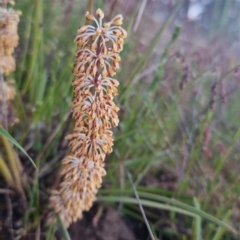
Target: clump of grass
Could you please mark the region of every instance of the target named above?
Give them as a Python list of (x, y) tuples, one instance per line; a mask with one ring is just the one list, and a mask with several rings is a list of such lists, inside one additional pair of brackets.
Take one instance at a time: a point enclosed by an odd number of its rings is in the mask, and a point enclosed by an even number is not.
[(73, 113), (73, 117), (76, 121), (74, 127), (74, 133), (67, 136), (70, 143), (71, 154), (66, 157), (63, 161), (62, 169), (63, 181), (60, 186), (60, 191), (53, 191), (51, 198), (51, 205), (60, 216), (62, 220), (67, 227), (72, 223), (83, 217), (81, 212), (89, 210), (96, 199), (97, 190), (101, 187), (102, 178), (106, 173), (104, 166), (104, 162), (106, 154), (112, 152), (113, 138), (111, 128), (117, 126), (119, 122), (117, 113), (119, 109), (113, 101), (113, 97), (118, 94), (117, 87), (119, 84), (117, 80), (112, 78), (119, 67), (120, 58), (119, 53), (123, 47), (123, 42), (127, 35), (126, 31), (121, 27), (123, 18), (122, 15), (117, 15), (109, 22), (103, 23), (104, 13), (99, 8), (96, 12), (97, 18), (92, 14), (88, 12), (86, 14), (86, 20), (94, 21), (95, 26), (88, 25), (80, 28), (75, 39), (78, 49), (76, 53), (76, 59), (73, 72), (75, 76), (73, 83), (74, 88)]
[[(147, 21), (143, 21), (145, 12), (141, 13), (140, 1), (131, 11), (125, 10), (126, 22), (131, 41), (127, 41), (121, 54), (125, 71), (119, 71), (119, 79), (124, 79), (119, 88), (120, 123), (117, 129), (113, 154), (108, 155), (107, 174), (104, 181), (104, 190), (100, 190), (98, 199), (100, 204), (111, 204), (118, 207), (120, 212), (139, 221), (144, 221), (136, 204), (142, 204), (153, 234), (159, 238), (180, 239), (238, 239), (236, 230), (239, 219), (239, 163), (239, 132), (238, 90), (234, 82), (237, 78), (236, 58), (231, 59), (231, 66), (224, 63), (224, 68), (217, 67), (220, 71), (218, 79), (211, 73), (218, 63), (217, 44), (213, 44), (204, 51), (200, 50), (202, 58), (211, 55), (210, 61), (202, 61), (191, 55), (193, 50), (199, 51), (197, 45), (187, 45), (187, 51), (182, 50), (184, 46), (178, 37), (184, 35), (185, 26), (177, 27), (171, 34), (171, 21), (183, 1), (179, 0), (166, 20), (161, 26), (151, 24)], [(79, 20), (79, 14), (85, 11), (84, 1), (71, 1), (60, 4), (56, 1), (17, 1), (18, 8), (24, 12), (20, 26), (21, 44), (18, 53), (19, 62), (15, 76), (16, 82), (19, 87), (18, 99), (14, 102), (20, 121), (17, 128), (11, 128), (11, 134), (29, 153), (36, 162), (39, 170), (32, 179), (33, 168), (28, 166), (25, 155), (18, 153), (24, 165), (23, 171), (28, 174), (29, 186), (25, 192), (29, 199), (23, 227), (20, 235), (27, 232), (32, 235), (37, 224), (36, 239), (40, 238), (41, 233), (45, 234), (40, 223), (44, 209), (42, 200), (47, 200), (46, 192), (54, 185), (52, 177), (67, 148), (66, 143), (63, 139), (70, 129), (69, 108), (72, 102), (71, 87), (67, 80), (71, 74), (73, 45), (69, 46)], [(97, 5), (105, 8), (106, 17), (112, 15), (115, 8), (118, 13), (122, 1), (115, 1), (108, 15), (104, 1), (98, 0)], [(141, 203), (133, 198), (133, 192), (125, 174), (130, 171)], [(137, 32), (130, 32), (138, 11), (142, 14)], [(9, 185), (16, 189), (17, 180), (13, 180), (11, 171), (6, 172), (5, 176)], [(141, 41), (141, 34), (147, 36), (155, 32), (153, 38), (145, 43)], [(179, 52), (181, 66), (174, 61), (175, 52)], [(54, 239), (53, 229), (48, 228), (48, 239)], [(2, 162), (6, 163), (5, 155), (0, 157), (0, 168), (4, 169)], [(156, 47), (160, 41), (166, 45), (155, 51)], [(74, 131), (70, 140), (74, 142), (77, 138)], [(193, 43), (198, 43), (198, 39), (191, 35)], [(162, 11), (168, 11), (162, 2)], [(171, 41), (165, 41), (167, 35), (171, 37)], [(154, 63), (151, 58), (153, 51), (155, 56)], [(228, 1), (237, 6), (237, 1)], [(67, 166), (71, 173), (70, 161)], [(11, 155), (15, 161), (17, 155)], [(94, 1), (88, 1), (93, 6)], [(225, 53), (226, 58), (231, 56)], [(144, 11), (148, 8), (149, 1)], [(210, 54), (213, 49), (214, 54)]]

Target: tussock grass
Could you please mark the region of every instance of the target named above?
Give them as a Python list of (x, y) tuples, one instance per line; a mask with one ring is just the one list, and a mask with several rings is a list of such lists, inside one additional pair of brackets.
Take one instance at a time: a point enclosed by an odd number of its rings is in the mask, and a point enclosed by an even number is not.
[[(145, 222), (137, 204), (141, 204), (152, 232), (158, 239), (198, 239), (231, 240), (239, 238), (239, 173), (239, 117), (238, 105), (239, 87), (237, 82), (239, 69), (238, 60), (235, 55), (225, 54), (226, 58), (221, 63), (217, 50), (225, 48), (227, 44), (220, 41), (204, 46), (207, 50), (199, 50), (196, 45), (185, 46), (186, 28), (177, 26), (176, 21), (182, 1), (178, 1), (160, 26), (151, 26), (154, 37), (148, 40), (146, 46), (140, 41), (147, 30), (142, 19), (135, 34), (132, 30), (141, 5), (136, 5), (130, 14), (119, 1), (116, 5), (105, 5), (104, 1), (82, 1), (66, 1), (61, 4), (56, 1), (26, 0), (16, 2), (16, 8), (23, 11), (19, 27), (20, 45), (16, 51), (17, 67), (14, 77), (17, 93), (14, 104), (19, 123), (8, 130), (9, 134), (14, 137), (16, 143), (24, 149), (37, 166), (37, 172), (24, 154), (18, 151), (24, 173), (28, 176), (26, 185), (15, 187), (19, 190), (24, 187), (27, 200), (27, 207), (24, 213), (24, 225), (20, 227), (28, 232), (36, 233), (40, 222), (44, 221), (46, 208), (50, 190), (59, 182), (58, 172), (61, 160), (67, 153), (67, 144), (63, 137), (73, 129), (70, 112), (72, 97), (72, 65), (75, 48), (73, 42), (76, 30), (81, 25), (85, 25), (83, 16), (87, 7), (94, 8), (101, 7), (106, 13), (106, 17), (120, 12), (124, 15), (125, 28), (130, 32), (122, 53), (122, 65), (117, 77), (120, 81), (120, 87), (117, 106), (120, 106), (120, 123), (115, 133), (114, 151), (107, 159), (107, 175), (104, 179), (103, 189), (98, 194), (99, 205), (111, 204), (126, 216)], [(217, 0), (212, 9), (213, 15), (208, 36), (213, 38), (223, 30), (229, 21), (224, 9), (224, 16), (219, 23), (219, 4)], [(11, 169), (14, 165), (6, 164), (7, 154), (0, 154), (0, 167), (5, 169), (5, 185), (14, 186), (16, 176), (21, 177), (23, 172), (14, 173)], [(56, 226), (44, 227), (47, 239), (53, 239)], [(127, 173), (131, 173), (133, 182), (140, 200), (135, 199)], [(228, 1), (227, 9), (240, 7), (238, 1)], [(229, 36), (235, 34), (230, 26)], [(11, 148), (12, 153), (16, 154), (17, 148)], [(201, 55), (204, 60), (200, 61), (196, 54)], [(227, 36), (225, 41), (233, 42)], [(65, 232), (65, 240), (70, 237)]]

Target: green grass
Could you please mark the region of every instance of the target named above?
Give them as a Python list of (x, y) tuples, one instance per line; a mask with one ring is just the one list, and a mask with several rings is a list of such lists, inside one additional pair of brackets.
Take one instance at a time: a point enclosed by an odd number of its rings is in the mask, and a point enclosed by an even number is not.
[[(118, 128), (114, 130), (115, 138), (114, 152), (106, 158), (107, 174), (103, 181), (108, 188), (100, 190), (98, 196), (99, 204), (121, 206), (121, 211), (124, 215), (145, 222), (137, 205), (141, 204), (154, 236), (159, 239), (230, 240), (238, 239), (239, 226), (237, 220), (240, 216), (237, 212), (238, 197), (240, 193), (239, 179), (239, 135), (240, 131), (237, 82), (233, 74), (237, 66), (234, 55), (227, 60), (234, 62), (227, 70), (213, 64), (201, 66), (189, 52), (184, 59), (189, 66), (189, 80), (181, 91), (179, 86), (184, 74), (184, 64), (176, 60), (175, 53), (181, 49), (181, 29), (174, 20), (182, 1), (178, 2), (160, 28), (153, 29), (154, 36), (143, 50), (139, 50), (141, 34), (132, 32), (132, 27), (138, 12), (139, 5), (137, 5), (131, 15), (123, 13), (125, 27), (129, 31), (122, 55), (121, 68), (116, 77), (121, 84), (117, 104), (120, 108), (120, 123)], [(15, 8), (22, 11), (21, 21), (19, 27), (20, 45), (16, 54), (17, 60), (17, 68), (14, 77), (18, 94), (13, 103), (19, 120), (18, 124), (9, 129), (10, 136), (1, 129), (0, 133), (7, 137), (11, 142), (34, 161), (38, 170), (28, 176), (29, 183), (25, 186), (28, 201), (24, 219), (24, 226), (27, 231), (34, 231), (41, 218), (42, 210), (47, 206), (41, 206), (41, 199), (48, 199), (49, 191), (52, 186), (47, 186), (44, 179), (59, 169), (61, 159), (67, 151), (64, 136), (72, 130), (72, 122), (70, 116), (71, 102), (73, 90), (71, 85), (75, 46), (73, 40), (79, 26), (84, 24), (83, 16), (88, 6), (87, 2), (72, 1), (73, 6), (68, 5), (71, 1), (61, 4), (57, 1), (25, 0), (17, 2)], [(136, 200), (126, 172), (130, 172), (140, 200)], [(109, 6), (105, 6), (104, 1), (92, 1), (94, 8), (100, 5), (109, 16)], [(232, 93), (227, 96), (228, 101), (225, 105), (221, 100), (221, 87)], [(211, 26), (211, 36), (213, 36), (219, 14), (214, 7), (215, 14)], [(50, 226), (47, 233), (48, 239), (52, 239), (56, 227)], [(217, 32), (224, 28), (230, 19), (222, 19)], [(218, 78), (217, 92), (214, 96), (210, 88)], [(163, 180), (168, 174), (176, 180), (165, 180), (170, 186), (164, 186)], [(60, 226), (66, 239), (70, 238), (60, 221)], [(162, 225), (160, 216), (163, 211), (167, 221)], [(140, 75), (149, 70), (155, 64), (157, 69), (150, 73)], [(209, 106), (210, 100), (213, 96), (215, 102), (213, 110)], [(121, 12), (118, 3), (113, 15)], [(216, 68), (221, 70), (216, 74), (212, 72)], [(22, 161), (26, 164), (25, 157), (20, 154)], [(165, 41), (167, 34), (171, 36), (169, 41)], [(161, 53), (157, 50), (161, 41)], [(143, 27), (142, 31), (148, 31)]]

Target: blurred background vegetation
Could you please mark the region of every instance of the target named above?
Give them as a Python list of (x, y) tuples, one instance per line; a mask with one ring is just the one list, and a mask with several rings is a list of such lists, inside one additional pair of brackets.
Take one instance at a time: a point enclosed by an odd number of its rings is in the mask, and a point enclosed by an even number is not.
[[(23, 152), (12, 146), (7, 138), (1, 137), (0, 169), (1, 173), (0, 184), (0, 219), (1, 239), (67, 239), (65, 235), (55, 234), (55, 229), (45, 227), (48, 197), (51, 189), (57, 188), (60, 179), (58, 171), (62, 159), (67, 152), (67, 142), (63, 139), (72, 130), (71, 103), (73, 90), (71, 85), (75, 46), (73, 40), (79, 27), (85, 24), (84, 14), (88, 10), (94, 11), (99, 7), (104, 10), (107, 21), (120, 12), (124, 18), (124, 26), (128, 33), (122, 54), (121, 68), (116, 77), (120, 81), (119, 96), (115, 99), (120, 109), (120, 126), (114, 130), (115, 139), (114, 152), (106, 159), (107, 175), (103, 181), (103, 187), (99, 192), (93, 218), (88, 215), (89, 223), (85, 228), (89, 228), (96, 219), (101, 219), (105, 206), (111, 206), (120, 213), (132, 233), (132, 239), (151, 239), (138, 205), (142, 206), (154, 237), (161, 240), (180, 239), (230, 240), (239, 239), (240, 207), (240, 124), (239, 97), (240, 43), (239, 39), (240, 1), (236, 0), (98, 0), (94, 1), (62, 0), (20, 0), (14, 7), (22, 12), (19, 27), (20, 43), (15, 52), (17, 68), (10, 78), (14, 78), (17, 95), (12, 103), (12, 107), (19, 122), (13, 126), (6, 129), (27, 152), (38, 167), (37, 171)], [(70, 239), (100, 239), (76, 236), (74, 228), (70, 229)], [(101, 239), (120, 239), (117, 235), (107, 236)], [(139, 194), (140, 202), (134, 197)]]

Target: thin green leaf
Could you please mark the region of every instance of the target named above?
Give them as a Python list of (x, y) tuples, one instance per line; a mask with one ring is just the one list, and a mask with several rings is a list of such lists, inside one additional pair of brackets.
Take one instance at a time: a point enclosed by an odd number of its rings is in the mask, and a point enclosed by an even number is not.
[(20, 150), (27, 156), (34, 167), (38, 170), (38, 169), (33, 160), (32, 159), (21, 145), (9, 134), (6, 130), (1, 127), (0, 128), (0, 136), (1, 134), (4, 138), (5, 137)]
[(64, 240), (71, 240), (71, 239), (67, 230), (60, 217), (58, 216), (57, 215), (58, 222), (60, 226), (60, 229), (63, 235)]
[[(155, 208), (164, 210), (176, 212), (184, 215), (194, 217), (194, 218), (198, 215), (180, 208), (164, 204), (157, 202), (146, 200), (140, 200), (140, 201), (143, 206)], [(124, 197), (118, 196), (114, 197), (110, 196), (102, 197), (103, 196), (99, 197), (98, 196), (98, 201), (105, 202), (119, 202), (133, 204), (138, 204), (138, 202), (136, 199), (129, 197)]]
[[(183, 213), (185, 215), (191, 216), (193, 217), (200, 216), (205, 219), (218, 225), (236, 234), (237, 232), (236, 230), (224, 222), (209, 214), (203, 211), (196, 209), (196, 208), (189, 205), (176, 200), (154, 194), (142, 192), (138, 192), (139, 196), (142, 197), (157, 201), (161, 201), (178, 207), (174, 210), (176, 210), (175, 212)], [(120, 200), (116, 200), (122, 198), (118, 196), (116, 197), (112, 197), (112, 199), (108, 200), (108, 197), (101, 197), (97, 198), (103, 201), (105, 200), (108, 201), (118, 201)], [(157, 208), (159, 208), (163, 205), (165, 207), (161, 209), (171, 210), (172, 209), (167, 207), (170, 207), (164, 204), (162, 204), (158, 206), (158, 203), (154, 203), (155, 207), (157, 204)], [(126, 201), (126, 199), (130, 199), (128, 197), (124, 197), (124, 201)], [(130, 193), (132, 191), (126, 191), (126, 192)], [(118, 191), (122, 193), (125, 191)], [(112, 191), (113, 195), (114, 191)], [(179, 210), (180, 208), (181, 212)], [(144, 201), (146, 200), (141, 200)], [(153, 203), (152, 201), (150, 202)]]
[[(202, 227), (202, 219), (199, 215), (198, 217), (196, 217), (194, 228), (195, 239), (197, 240), (201, 240), (202, 238), (202, 231), (201, 233)], [(196, 209), (200, 210), (200, 205), (199, 201), (195, 198), (194, 199), (194, 205)]]
[[(213, 238), (213, 240), (221, 240), (222, 238), (222, 237), (226, 231), (227, 230), (219, 226)], [(223, 220), (225, 222), (228, 220), (231, 215), (231, 211), (228, 211)]]

